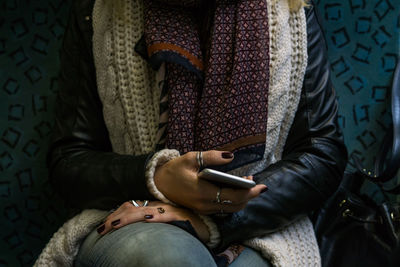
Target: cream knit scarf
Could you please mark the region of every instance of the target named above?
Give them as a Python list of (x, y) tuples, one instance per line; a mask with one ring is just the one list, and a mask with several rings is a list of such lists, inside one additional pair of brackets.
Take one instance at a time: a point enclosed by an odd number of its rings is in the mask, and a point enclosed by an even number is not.
[[(141, 154), (153, 151), (155, 147), (159, 116), (160, 90), (157, 84), (156, 74), (139, 55), (134, 52), (134, 46), (143, 33), (143, 0), (96, 0), (93, 12), (93, 46), (97, 78), (98, 90), (103, 106), (104, 119), (109, 132), (114, 152), (122, 154)], [(283, 148), (299, 102), (307, 60), (307, 45), (306, 22), (304, 10), (290, 13), (287, 0), (267, 0), (270, 37), (270, 75), (266, 147), (263, 160), (234, 172), (238, 174), (255, 173), (281, 159)], [(279, 231), (262, 237), (249, 240), (244, 243), (258, 250), (276, 266), (320, 266), (320, 257), (312, 225), (308, 218), (304, 218)], [(83, 239), (107, 213), (103, 211), (93, 210), (86, 210), (64, 224), (51, 239), (36, 262), (34, 266), (71, 266)]]

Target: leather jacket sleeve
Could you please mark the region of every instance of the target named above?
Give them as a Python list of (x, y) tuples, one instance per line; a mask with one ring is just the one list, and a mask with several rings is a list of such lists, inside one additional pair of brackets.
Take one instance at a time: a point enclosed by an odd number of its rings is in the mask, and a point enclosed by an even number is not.
[(254, 177), (257, 183), (264, 183), (270, 189), (249, 202), (245, 209), (217, 221), (222, 240), (220, 250), (230, 244), (248, 239), (252, 237), (261, 236), (281, 229), (300, 217), (306, 215), (320, 206), (335, 191), (339, 184), (344, 171), (347, 160), (347, 155), (337, 123), (337, 103), (330, 79), (330, 67), (327, 59), (325, 42), (314, 10), (312, 6), (306, 10), (307, 19), (308, 51), (308, 63), (299, 106), (284, 149), (282, 159)]
[(59, 91), (56, 102), (55, 121), (52, 138), (48, 154), (48, 161), (51, 182), (71, 206), (82, 208), (94, 208), (109, 209), (129, 199), (154, 199), (147, 189), (144, 177), (146, 162), (151, 155), (132, 156), (113, 153), (108, 134), (103, 118), (101, 101), (98, 96), (92, 51), (92, 29), (90, 17), (93, 1), (84, 0), (73, 2), (80, 7), (73, 6), (69, 23), (61, 50), (61, 72), (59, 78)]

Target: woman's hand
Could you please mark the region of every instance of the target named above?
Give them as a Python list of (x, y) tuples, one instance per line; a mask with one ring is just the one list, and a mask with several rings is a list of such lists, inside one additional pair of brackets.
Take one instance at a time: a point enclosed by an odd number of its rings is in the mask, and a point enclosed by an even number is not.
[[(257, 196), (267, 188), (265, 185), (257, 185), (250, 189), (244, 189), (222, 188), (220, 192), (220, 201), (228, 200), (232, 203), (226, 204), (216, 203), (217, 192), (221, 189), (215, 185), (203, 179), (198, 179), (199, 166), (196, 159), (196, 152), (189, 152), (184, 155), (174, 159), (161, 166), (157, 167), (154, 177), (154, 181), (158, 190), (164, 194), (169, 200), (173, 202), (202, 214), (213, 214), (222, 212), (229, 213), (235, 212), (244, 208), (249, 200)], [(229, 152), (212, 150), (203, 152), (203, 160), (205, 166), (222, 165), (231, 162), (233, 158), (233, 154)]]
[(174, 221), (190, 221), (198, 236), (203, 242), (209, 242), (209, 232), (207, 227), (203, 222), (198, 215), (189, 210), (184, 208), (180, 208), (157, 201), (153, 202), (149, 202), (149, 205), (144, 207), (136, 207), (130, 202), (125, 202), (115, 211), (108, 216), (102, 225), (97, 228), (99, 234), (103, 235), (114, 229), (118, 229), (129, 224), (142, 221), (153, 223), (157, 222), (160, 223), (164, 223)]

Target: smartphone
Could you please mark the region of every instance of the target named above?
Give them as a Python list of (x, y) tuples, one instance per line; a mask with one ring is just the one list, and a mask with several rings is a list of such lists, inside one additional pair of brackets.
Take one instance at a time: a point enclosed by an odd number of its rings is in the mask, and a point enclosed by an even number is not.
[(199, 178), (206, 179), (208, 180), (219, 184), (231, 186), (231, 187), (250, 188), (254, 187), (256, 184), (254, 181), (245, 179), (237, 176), (218, 171), (211, 169), (206, 168), (201, 171), (198, 175)]

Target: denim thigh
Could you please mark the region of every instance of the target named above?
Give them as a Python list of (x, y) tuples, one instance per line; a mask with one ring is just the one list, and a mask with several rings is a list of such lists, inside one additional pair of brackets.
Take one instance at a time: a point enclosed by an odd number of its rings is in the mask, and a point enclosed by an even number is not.
[(161, 223), (146, 223), (140, 222), (125, 226), (117, 230), (110, 232), (103, 236), (99, 235), (95, 230), (85, 239), (81, 247), (75, 262), (75, 267), (100, 266), (116, 266), (120, 267), (131, 266), (139, 266), (143, 267), (150, 266), (211, 266), (216, 266), (215, 262), (212, 256), (205, 246), (197, 239), (185, 231), (173, 225)]
[[(140, 222), (121, 227), (123, 228), (110, 232), (103, 236), (99, 235), (95, 229), (88, 235), (82, 244), (74, 264), (77, 267), (100, 266), (116, 266), (120, 267), (133, 266), (139, 266), (143, 267), (152, 266), (204, 266), (211, 267), (216, 266), (215, 262), (212, 256), (205, 246), (197, 239), (185, 231), (175, 226), (162, 223), (147, 223)], [(233, 267), (241, 267), (245, 266), (260, 267), (264, 266), (267, 267), (273, 266), (256, 251), (247, 247), (230, 266)]]

